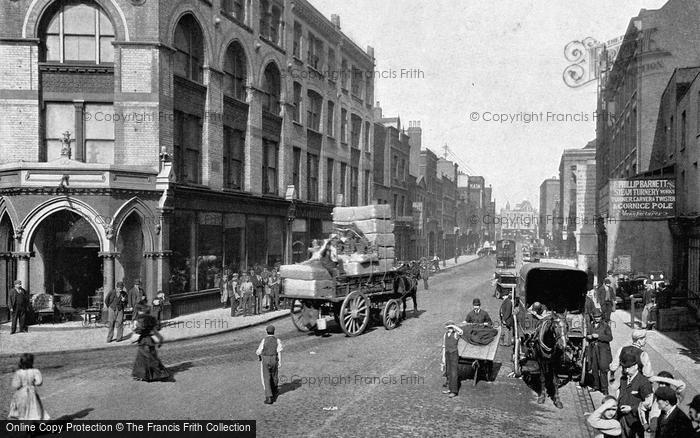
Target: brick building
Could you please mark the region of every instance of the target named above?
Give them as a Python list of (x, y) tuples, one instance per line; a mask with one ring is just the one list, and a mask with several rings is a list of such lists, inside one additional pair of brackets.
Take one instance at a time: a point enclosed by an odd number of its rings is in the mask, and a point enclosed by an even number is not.
[(310, 240), (330, 230), (331, 208), (337, 202), (352, 205), (365, 204), (372, 198), (373, 49), (363, 50), (341, 32), (337, 15), (328, 20), (305, 0), (238, 1), (18, 0), (0, 5), (0, 193), (0, 229), (3, 260), (0, 282), (0, 307), (6, 306), (8, 290), (16, 274), (31, 293), (71, 293), (75, 307), (84, 306), (99, 287), (112, 288), (116, 280), (124, 279), (128, 287), (139, 277), (151, 299), (159, 289), (169, 294), (173, 315), (217, 305), (216, 282), (224, 269), (238, 270), (304, 258)]
[[(374, 138), (374, 149), (373, 153), (374, 165), (374, 202), (380, 204), (390, 204), (392, 208), (392, 218), (394, 222), (394, 232), (396, 240), (395, 257), (399, 260), (411, 260), (416, 258), (414, 229), (413, 224), (413, 190), (415, 183), (415, 177), (410, 176), (410, 147), (409, 138), (402, 126), (400, 118), (382, 118), (381, 108), (376, 104), (375, 109)], [(410, 126), (418, 122), (410, 122)]]
[[(696, 25), (700, 17), (700, 3), (693, 0), (670, 0), (658, 10), (642, 9), (636, 17), (631, 18), (616, 56), (604, 53), (602, 57), (605, 61), (600, 65), (600, 80), (597, 110), (602, 116), (597, 119), (596, 133), (597, 141), (597, 214), (604, 218), (610, 217), (609, 194), (609, 179), (643, 178), (657, 166), (653, 153), (661, 96), (675, 68), (700, 65), (700, 28)], [(614, 268), (614, 260), (621, 255), (630, 256), (633, 272), (663, 270), (672, 275), (672, 239), (666, 218), (639, 220), (602, 220), (597, 223), (598, 245), (598, 272)]]
[(698, 134), (700, 134), (700, 67), (677, 68), (662, 95), (652, 157), (653, 161), (654, 176), (675, 175), (676, 187), (676, 207), (675, 216), (669, 220), (669, 224), (673, 241), (673, 280), (680, 289), (686, 292), (689, 304), (700, 318), (700, 174), (698, 170), (698, 163), (700, 156), (698, 152)]

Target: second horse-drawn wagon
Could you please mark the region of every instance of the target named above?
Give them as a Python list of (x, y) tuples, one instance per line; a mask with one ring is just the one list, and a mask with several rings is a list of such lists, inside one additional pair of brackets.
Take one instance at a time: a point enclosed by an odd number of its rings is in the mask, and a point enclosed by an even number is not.
[(405, 314), (405, 299), (413, 297), (416, 312), (415, 297), (419, 267), (414, 263), (404, 264), (399, 268), (394, 267), (394, 246), (393, 223), (390, 219), (391, 212), (387, 205), (334, 208), (334, 229), (329, 238), (312, 246), (310, 259), (302, 263), (282, 266), (280, 270), (283, 285), (281, 297), (291, 303), (292, 322), (301, 331), (325, 328), (326, 317), (332, 317), (347, 336), (357, 336), (365, 331), (372, 319), (379, 319), (387, 330), (395, 328)]

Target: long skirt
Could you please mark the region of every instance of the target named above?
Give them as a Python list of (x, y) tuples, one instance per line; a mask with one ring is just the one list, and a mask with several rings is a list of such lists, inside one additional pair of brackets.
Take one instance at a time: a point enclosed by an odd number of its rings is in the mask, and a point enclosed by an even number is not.
[(137, 354), (132, 373), (133, 377), (147, 382), (167, 380), (171, 378), (171, 374), (158, 358), (156, 345), (150, 336), (140, 338)]
[(45, 421), (50, 419), (50, 415), (46, 412), (34, 386), (24, 386), (15, 391), (12, 397), (8, 419), (27, 420), (43, 420)]

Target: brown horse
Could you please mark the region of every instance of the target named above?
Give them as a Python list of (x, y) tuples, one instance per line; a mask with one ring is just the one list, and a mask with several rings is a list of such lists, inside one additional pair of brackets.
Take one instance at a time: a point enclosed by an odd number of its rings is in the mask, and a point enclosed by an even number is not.
[(417, 291), (418, 279), (420, 275), (420, 267), (418, 263), (414, 261), (409, 262), (405, 262), (396, 270), (402, 274), (395, 279), (393, 287), (394, 292), (402, 294), (401, 298), (403, 307), (402, 310), (402, 319), (406, 318), (407, 297), (412, 297), (414, 308), (414, 316), (418, 316), (417, 301)]
[(536, 329), (531, 339), (534, 357), (539, 366), (540, 372), (540, 392), (537, 400), (538, 404), (542, 404), (546, 401), (547, 382), (551, 383), (554, 391), (553, 398), (554, 404), (557, 408), (562, 409), (563, 405), (560, 400), (558, 391), (559, 385), (557, 371), (563, 362), (568, 340), (567, 334), (568, 330), (568, 325), (565, 317), (554, 313), (553, 315), (542, 320)]

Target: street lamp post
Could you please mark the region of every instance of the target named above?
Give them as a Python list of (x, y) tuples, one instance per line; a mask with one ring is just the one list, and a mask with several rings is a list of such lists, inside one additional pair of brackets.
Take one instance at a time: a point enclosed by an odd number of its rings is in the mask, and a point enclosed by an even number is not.
[(290, 202), (287, 213), (286, 239), (285, 250), (285, 264), (292, 264), (292, 260), (293, 224), (296, 218), (296, 191), (294, 185), (289, 185), (286, 190), (285, 199)]

